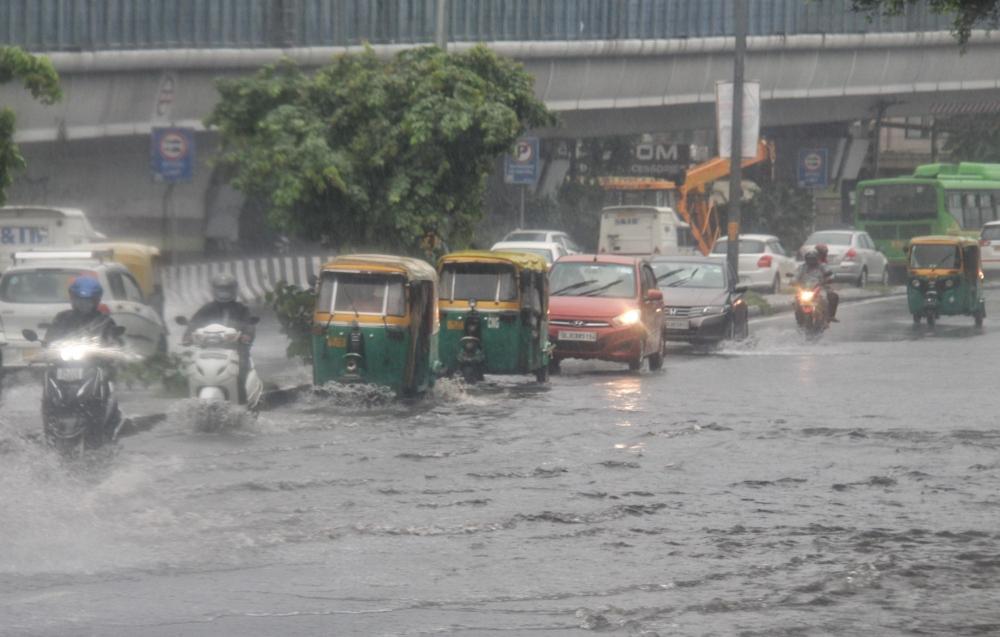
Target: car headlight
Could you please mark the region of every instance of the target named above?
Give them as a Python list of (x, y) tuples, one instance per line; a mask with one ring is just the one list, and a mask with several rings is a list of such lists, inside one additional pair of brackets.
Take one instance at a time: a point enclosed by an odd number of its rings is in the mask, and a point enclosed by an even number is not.
[(710, 305), (706, 306), (702, 309), (702, 315), (718, 314), (722, 313), (726, 310), (724, 306)]
[(639, 310), (635, 309), (631, 309), (612, 319), (612, 324), (619, 327), (624, 326), (629, 326), (638, 323), (641, 317)]

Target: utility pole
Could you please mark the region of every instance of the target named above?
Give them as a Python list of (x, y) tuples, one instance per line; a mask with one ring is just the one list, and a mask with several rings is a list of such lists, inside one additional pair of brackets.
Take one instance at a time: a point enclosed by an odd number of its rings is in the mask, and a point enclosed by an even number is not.
[(741, 222), (742, 187), (742, 155), (744, 84), (744, 68), (748, 19), (747, 0), (734, 0), (735, 35), (731, 140), (728, 219), (727, 228), (727, 261), (738, 280), (739, 268), (739, 238)]
[(448, 6), (448, 0), (437, 0), (436, 5), (435, 44), (443, 50), (447, 50), (448, 42), (448, 32), (447, 28), (448, 24), (447, 18)]

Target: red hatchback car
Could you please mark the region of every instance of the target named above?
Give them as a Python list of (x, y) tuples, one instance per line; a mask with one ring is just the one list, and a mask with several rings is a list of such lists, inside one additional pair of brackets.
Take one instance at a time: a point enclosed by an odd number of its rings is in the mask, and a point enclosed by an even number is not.
[(652, 269), (646, 260), (635, 257), (602, 254), (563, 256), (550, 269), (549, 340), (554, 343), (553, 372), (557, 369), (560, 361), (567, 358), (592, 359), (626, 362), (631, 370), (638, 370), (646, 357), (651, 370), (662, 368), (664, 355), (663, 324), (663, 298)]

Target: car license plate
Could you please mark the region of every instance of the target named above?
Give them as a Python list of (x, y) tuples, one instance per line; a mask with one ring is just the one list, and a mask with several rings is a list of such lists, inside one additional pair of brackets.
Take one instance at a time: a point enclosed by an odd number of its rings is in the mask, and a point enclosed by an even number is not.
[(83, 377), (83, 368), (58, 368), (56, 371), (56, 379), (62, 381), (80, 381)]
[(596, 332), (570, 331), (558, 331), (558, 340), (569, 341), (596, 342), (597, 338)]
[(686, 330), (689, 328), (689, 324), (687, 320), (665, 320), (665, 328), (673, 330)]

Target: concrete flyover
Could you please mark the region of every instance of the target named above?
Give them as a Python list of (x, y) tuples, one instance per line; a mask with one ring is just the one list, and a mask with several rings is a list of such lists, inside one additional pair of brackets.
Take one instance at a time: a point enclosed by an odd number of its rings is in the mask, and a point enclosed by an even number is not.
[[(994, 67), (1000, 56), (1000, 39), (977, 32), (963, 54), (948, 32), (889, 33), (773, 36), (750, 37), (748, 45), (747, 77), (762, 81), (763, 125), (807, 124), (871, 117), (877, 104), (886, 103), (888, 116), (927, 114), (956, 103), (991, 102), (1000, 99), (1000, 79)], [(500, 54), (518, 59), (535, 78), (537, 95), (562, 116), (563, 131), (577, 136), (713, 128), (715, 82), (731, 75), (732, 37), (698, 39), (496, 42), (487, 44)], [(286, 56), (313, 68), (337, 55), (358, 51), (359, 47), (327, 47), (233, 49), (177, 49), (52, 53), (51, 57), (63, 79), (66, 99), (52, 107), (42, 107), (11, 85), (0, 87), (0, 103), (13, 106), (18, 117), (18, 140), (25, 143), (148, 134), (163, 73), (172, 73), (176, 81), (171, 120), (198, 128), (217, 100), (216, 78), (241, 75)], [(388, 56), (411, 45), (377, 45), (377, 53)], [(453, 43), (452, 50), (468, 49), (471, 43)]]

